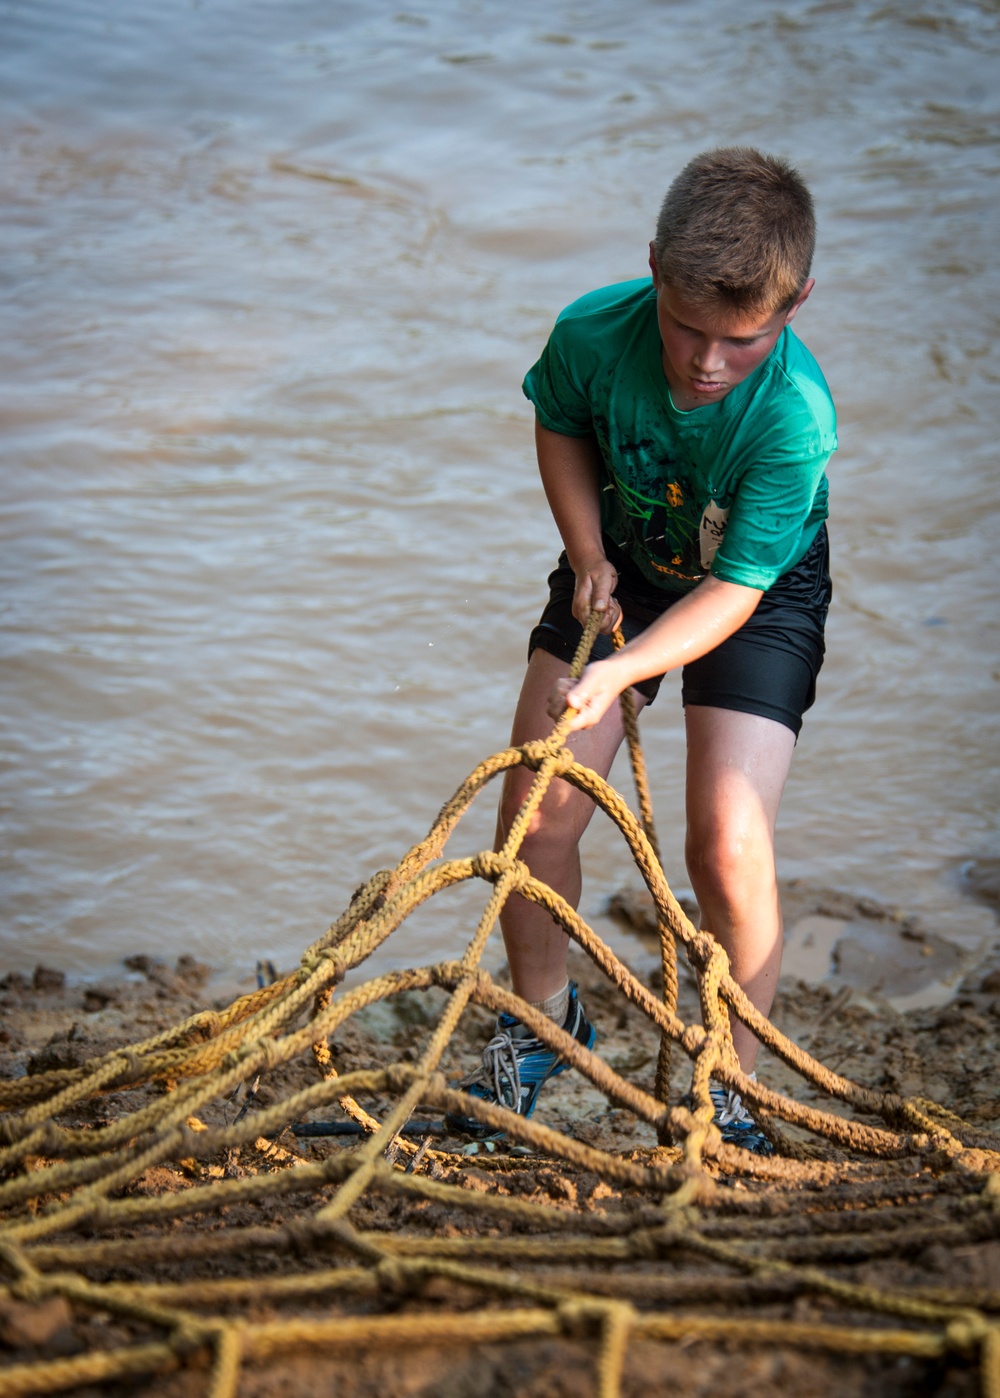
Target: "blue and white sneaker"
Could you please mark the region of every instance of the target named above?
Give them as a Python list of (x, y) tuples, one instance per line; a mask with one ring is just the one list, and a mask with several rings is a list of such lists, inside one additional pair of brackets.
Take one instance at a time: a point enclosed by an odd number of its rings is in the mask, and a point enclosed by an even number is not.
[(773, 1155), (774, 1146), (763, 1133), (745, 1106), (740, 1095), (730, 1088), (713, 1083), (709, 1090), (714, 1109), (714, 1123), (719, 1128), (723, 1142), (765, 1156)]
[[(484, 1101), (507, 1108), (526, 1118), (533, 1114), (541, 1088), (548, 1079), (565, 1071), (571, 1066), (515, 1018), (503, 1012), (497, 1019), (495, 1035), (484, 1048), (480, 1068), (453, 1085)], [(569, 1006), (563, 1029), (590, 1050), (597, 1037), (579, 1001), (576, 984), (571, 981)], [(449, 1112), (445, 1118), (446, 1125), (454, 1131), (480, 1138), (499, 1139), (503, 1134), (469, 1116)]]

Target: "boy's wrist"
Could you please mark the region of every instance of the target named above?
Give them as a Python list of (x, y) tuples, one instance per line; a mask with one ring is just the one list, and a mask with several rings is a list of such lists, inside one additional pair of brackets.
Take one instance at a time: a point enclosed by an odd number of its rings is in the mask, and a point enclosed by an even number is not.
[(567, 560), (577, 578), (609, 563), (602, 544), (599, 542), (593, 545), (571, 550), (567, 547)]
[(604, 685), (615, 688), (619, 694), (636, 682), (637, 677), (631, 673), (632, 668), (623, 651), (615, 651), (609, 657), (591, 663), (595, 668), (599, 668)]

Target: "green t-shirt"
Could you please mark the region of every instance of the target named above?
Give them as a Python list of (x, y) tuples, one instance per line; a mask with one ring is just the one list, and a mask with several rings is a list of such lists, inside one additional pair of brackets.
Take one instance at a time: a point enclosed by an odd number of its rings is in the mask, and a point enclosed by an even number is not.
[(596, 436), (602, 456), (601, 529), (630, 556), (648, 580), (670, 591), (688, 591), (707, 575), (765, 591), (804, 556), (827, 515), (826, 463), (837, 445), (834, 405), (817, 362), (787, 326), (766, 360), (721, 400), (684, 413), (674, 407), (662, 366), (655, 291), (648, 278), (599, 289), (574, 302), (561, 313), (541, 357), (526, 376), (523, 388), (544, 428), (569, 436)]

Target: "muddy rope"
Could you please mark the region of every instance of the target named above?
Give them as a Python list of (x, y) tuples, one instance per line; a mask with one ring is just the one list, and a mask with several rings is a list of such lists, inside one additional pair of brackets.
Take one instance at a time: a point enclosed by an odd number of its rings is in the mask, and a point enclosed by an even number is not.
[[(1000, 1140), (926, 1101), (875, 1090), (829, 1070), (758, 1013), (733, 979), (724, 950), (682, 911), (662, 871), (634, 710), (625, 695), (622, 706), (641, 815), (564, 746), (572, 715), (564, 715), (547, 739), (497, 753), (478, 766), (441, 811), (426, 838), (360, 888), (343, 914), (304, 954), (296, 971), (233, 1002), (78, 1067), (0, 1082), (0, 1304), (38, 1308), (59, 1297), (75, 1317), (112, 1316), (123, 1340), (75, 1354), (0, 1364), (0, 1398), (191, 1370), (211, 1398), (237, 1394), (243, 1368), (290, 1354), (381, 1352), (388, 1346), (466, 1346), (562, 1335), (593, 1346), (600, 1398), (619, 1395), (632, 1341), (709, 1342), (936, 1361), (956, 1354), (977, 1365), (984, 1398), (1000, 1398), (1000, 1292), (878, 1286), (844, 1277), (845, 1264), (1000, 1238)], [(653, 1093), (632, 1082), (490, 977), (479, 963), (504, 903), (513, 891), (545, 908), (658, 1036), (659, 1053)], [(534, 879), (518, 853), (533, 815), (553, 780), (568, 781), (587, 794), (619, 830), (654, 901), (662, 951), (663, 995), (654, 995), (556, 892)], [(654, 1129), (659, 1146), (620, 1153), (598, 1148), (533, 1120), (524, 1121), (448, 1086), (441, 1060), (470, 1005), (516, 1015), (616, 1105)], [(486, 906), (462, 957), (336, 988), (438, 891), (476, 879), (488, 886)], [(338, 1074), (330, 1047), (353, 1016), (381, 1001), (434, 990), (446, 993), (445, 1008), (410, 1061)], [(536, 776), (501, 850), (445, 859), (445, 846), (468, 808), (490, 780), (520, 764)], [(467, 1157), (401, 1135), (418, 1107), (421, 1113), (460, 1111), (507, 1135), (508, 1154)], [(518, 1198), (517, 1176), (544, 1161), (591, 1174), (622, 1195), (613, 1211)], [(744, 1076), (733, 1052), (730, 1015), (740, 1019), (834, 1111), (794, 1100)], [(752, 1107), (777, 1148), (774, 1157), (757, 1157), (723, 1143), (712, 1120), (711, 1077), (735, 1089)], [(200, 1118), (246, 1084), (311, 1055), (316, 1080), (219, 1128)], [(284, 1135), (289, 1124), (331, 1107), (342, 1109), (362, 1138), (307, 1161)], [(683, 1022), (678, 1009), (678, 947), (697, 980), (702, 1022)], [(81, 1103), (113, 1096), (120, 1114), (96, 1126), (71, 1125)], [(468, 1232), (443, 1237), (421, 1223), (435, 1207), (464, 1215)], [(386, 1226), (362, 1227), (353, 1215), (363, 1199), (392, 1206)], [(670, 1098), (671, 1055), (680, 1053), (691, 1069), (683, 1101)], [(581, 673), (602, 620), (593, 614), (571, 671)], [(183, 1171), (183, 1187), (158, 1190), (149, 1182), (166, 1166)], [(252, 1253), (262, 1275), (218, 1277)], [(804, 1297), (821, 1303), (823, 1319), (803, 1318), (791, 1307)], [(136, 1281), (151, 1264), (176, 1280)], [(786, 1308), (779, 1319), (751, 1312), (775, 1303)]]

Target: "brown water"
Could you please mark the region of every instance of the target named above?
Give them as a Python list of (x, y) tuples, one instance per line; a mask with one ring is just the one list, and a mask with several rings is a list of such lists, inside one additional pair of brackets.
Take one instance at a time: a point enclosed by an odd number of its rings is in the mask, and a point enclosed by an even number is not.
[[(686, 158), (712, 144), (752, 142), (792, 156), (813, 184), (822, 223), (815, 293), (795, 326), (822, 362), (840, 407), (842, 447), (831, 472), (836, 597), (819, 700), (804, 729), (780, 821), (781, 872), (903, 904), (970, 948), (993, 934), (994, 918), (958, 891), (960, 861), (996, 850), (996, 634), (998, 11), (989, 0), (793, 3), (487, 3), (435, 0), (404, 11), (385, 4), (5, 0), (0, 6), (3, 309), (0, 790), (0, 964), (26, 969), (42, 960), (90, 975), (132, 951), (193, 952), (236, 972), (266, 955), (288, 965), (374, 869), (397, 861), (474, 763), (505, 743), (526, 641), (557, 541), (533, 469), (530, 410), (518, 387), (561, 306), (592, 286), (644, 274), (647, 242), (663, 188)], [(677, 686), (668, 686), (644, 728), (670, 876), (684, 884), (680, 852), (682, 732)], [(409, 963), (457, 949), (474, 908), (449, 894), (383, 953), (383, 963)], [(631, 874), (623, 849), (603, 825), (588, 841), (587, 914)], [(488, 843), (492, 819), (485, 808), (459, 842), (464, 853)]]

